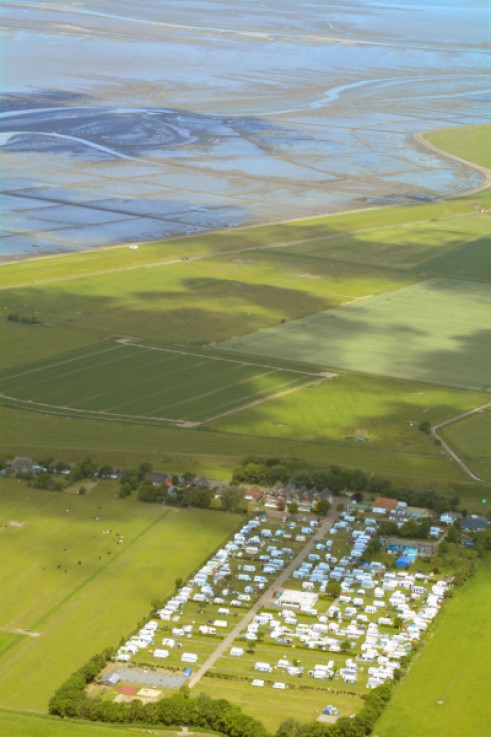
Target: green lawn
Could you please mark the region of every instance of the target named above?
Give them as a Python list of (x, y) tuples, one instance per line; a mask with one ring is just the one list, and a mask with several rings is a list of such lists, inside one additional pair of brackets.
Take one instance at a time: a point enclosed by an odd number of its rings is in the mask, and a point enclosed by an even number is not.
[(479, 477), (491, 481), (491, 411), (488, 409), (440, 429), (440, 434), (465, 461)]
[(489, 315), (491, 311), (491, 286), (474, 282), (446, 279), (434, 279), (386, 294), (354, 303), (270, 329), (220, 343), (219, 349), (230, 352), (282, 359), (292, 357), (305, 363), (452, 386), (481, 391), (491, 390), (488, 366), (491, 358), (491, 341), (489, 331)]
[[(139, 725), (137, 730), (132, 726), (116, 726), (66, 720), (40, 715), (17, 712), (0, 709), (0, 737), (7, 737), (128, 737), (137, 731), (142, 733), (146, 731), (143, 725)], [(162, 727), (151, 726), (151, 734), (167, 737), (177, 737), (177, 732), (173, 730), (167, 730)], [(206, 733), (190, 731), (188, 737), (199, 737)]]
[[(174, 510), (155, 505), (145, 505), (132, 498), (121, 500), (114, 498), (119, 486), (116, 482), (102, 482), (87, 496), (28, 489), (23, 483), (13, 480), (0, 480), (0, 556), (9, 564), (1, 566), (0, 579), (2, 598), (0, 606), (0, 627), (5, 631), (21, 629), (39, 633), (36, 637), (19, 634), (0, 654), (0, 706), (44, 710), (53, 691), (70, 673), (103, 648), (117, 644), (120, 638), (133, 630), (140, 618), (148, 613), (152, 599), (170, 594), (176, 577), (187, 575), (204, 561), (205, 557), (230, 536), (238, 521), (233, 515), (194, 510)], [(124, 544), (119, 544), (115, 539), (115, 532), (124, 535)]]
[(375, 732), (379, 737), (458, 737), (465, 735), (475, 737), (489, 737), (491, 721), (491, 685), (487, 653), (491, 647), (491, 558), (489, 554), (477, 573), (445, 608), (438, 618), (433, 633), (422, 652), (412, 666), (408, 675), (397, 689), (385, 713), (376, 727)]

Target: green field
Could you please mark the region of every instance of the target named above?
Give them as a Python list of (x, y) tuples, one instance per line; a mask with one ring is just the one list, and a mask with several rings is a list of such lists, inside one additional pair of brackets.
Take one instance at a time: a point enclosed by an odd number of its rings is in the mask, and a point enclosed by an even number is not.
[[(9, 711), (0, 709), (0, 737), (128, 737), (135, 734), (135, 727), (129, 726), (117, 726), (62, 720), (53, 717)], [(178, 737), (176, 731), (152, 727), (151, 734), (167, 737)], [(197, 732), (189, 732), (189, 737), (199, 737), (205, 733)], [(143, 732), (145, 727), (139, 726), (138, 732)]]
[(491, 169), (491, 152), (490, 125), (470, 125), (465, 127), (455, 128), (451, 128), (434, 131), (424, 134), (424, 138), (434, 145), (448, 152), (465, 160)]
[[(86, 496), (29, 489), (16, 480), (0, 480), (0, 555), (5, 563), (0, 569), (0, 631), (15, 636), (0, 654), (0, 707), (46, 710), (49, 698), (60, 683), (94, 654), (114, 644), (134, 629), (140, 618), (148, 613), (152, 599), (170, 594), (176, 577), (187, 575), (232, 533), (238, 521), (233, 515), (194, 510), (172, 510), (156, 505), (144, 505), (131, 497), (124, 500), (115, 499), (118, 488), (117, 482), (101, 482)], [(124, 544), (115, 541), (115, 532), (124, 535)], [(17, 630), (38, 634), (30, 636)]]
[(150, 422), (197, 423), (239, 410), (252, 403), (261, 403), (280, 393), (296, 391), (314, 380), (322, 381), (318, 374), (305, 371), (290, 371), (272, 366), (251, 364), (243, 361), (176, 350), (106, 341), (92, 346), (18, 369), (3, 371), (0, 375), (0, 395), (6, 400), (18, 400), (19, 406), (29, 404), (41, 410), (62, 412), (74, 416), (88, 416), (100, 413), (115, 419), (136, 419)]
[(473, 472), (481, 478), (491, 481), (491, 412), (489, 408), (440, 429), (440, 434), (469, 466)]
[[(14, 313), (38, 319), (36, 326), (0, 319), (0, 343), (9, 347), (0, 354), (1, 377), (0, 392), (15, 399), (0, 398), (2, 415), (7, 425), (15, 407), (15, 426), (2, 434), (0, 452), (3, 458), (20, 452), (37, 455), (46, 447), (68, 459), (98, 448), (110, 461), (151, 455), (154, 463), (192, 466), (226, 476), (238, 457), (251, 452), (290, 455), (305, 463), (334, 462), (377, 472), (441, 479), (457, 479), (462, 475), (436, 448), (404, 424), (413, 406), (392, 382), (360, 377), (366, 399), (353, 384), (351, 397), (338, 379), (272, 399), (276, 394), (303, 385), (297, 370), (311, 371), (300, 363), (306, 359), (325, 366), (478, 390), (490, 385), (479, 363), (489, 357), (487, 332), (472, 311), (484, 313), (489, 303), (474, 304), (475, 297), (487, 288), (471, 282), (427, 280), (434, 275), (485, 279), (491, 219), (472, 204), (491, 205), (490, 190), (440, 203), (384, 208), (206, 234), (141, 245), (137, 251), (124, 247), (5, 264), (0, 271), (3, 316)], [(268, 340), (268, 329), (286, 334), (307, 323), (322, 326), (341, 323), (328, 346), (304, 333), (301, 341), (284, 346), (276, 374), (258, 365), (246, 367), (224, 361), (241, 358), (216, 354), (213, 363), (209, 351), (218, 341)], [(142, 348), (119, 346), (121, 361), (83, 367), (83, 358), (71, 375), (60, 367), (28, 374), (32, 369), (60, 362), (72, 351), (81, 356), (107, 350), (108, 341), (127, 336), (159, 348), (148, 361)], [(442, 145), (471, 160), (487, 160), (487, 127), (437, 132)], [(205, 423), (202, 433), (185, 434), (175, 424)], [(442, 394), (442, 404), (450, 411), (470, 404)], [(366, 429), (370, 443), (357, 443), (348, 437)], [(393, 314), (394, 300), (414, 297), (398, 307), (403, 316)], [(448, 319), (448, 303), (465, 325)], [(43, 420), (40, 411), (59, 414), (58, 420)], [(264, 399), (270, 400), (235, 414), (235, 410)], [(434, 290), (432, 284), (452, 284), (450, 291)], [(416, 384), (408, 392), (430, 391)], [(324, 397), (330, 408), (322, 413)]]
[(491, 391), (489, 364), (491, 357), (491, 342), (488, 328), (491, 311), (491, 286), (473, 282), (445, 279), (436, 279), (348, 305), (241, 338), (233, 339), (220, 344), (219, 348), (225, 351), (285, 360), (289, 357), (311, 364), (459, 387), (479, 391)]
[(491, 647), (491, 556), (488, 555), (475, 575), (446, 607), (439, 617), (434, 630), (424, 649), (412, 665), (408, 675), (397, 689), (393, 698), (374, 732), (380, 737), (458, 737), (465, 735), (475, 737), (489, 737), (491, 721), (491, 703), (488, 659), (486, 655)]

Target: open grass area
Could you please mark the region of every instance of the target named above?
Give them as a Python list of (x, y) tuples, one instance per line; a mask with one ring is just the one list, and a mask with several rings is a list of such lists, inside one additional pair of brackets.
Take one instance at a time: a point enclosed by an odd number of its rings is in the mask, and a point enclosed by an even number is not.
[(231, 681), (204, 678), (200, 683), (197, 690), (208, 694), (213, 698), (225, 698), (240, 706), (243, 712), (260, 719), (267, 728), (274, 732), (287, 716), (304, 723), (314, 721), (325, 706), (335, 703), (343, 714), (353, 714), (360, 710), (363, 703), (357, 696), (324, 694), (313, 691), (296, 691), (292, 690), (280, 691), (269, 688), (251, 688), (250, 683), (243, 683)]
[(491, 391), (488, 368), (491, 355), (491, 342), (489, 332), (489, 316), (491, 309), (491, 287), (479, 283), (446, 279), (435, 279), (370, 299), (348, 305), (241, 338), (233, 339), (220, 344), (219, 348), (230, 352), (282, 359), (293, 357), (306, 363), (446, 385), (481, 391)]
[[(102, 482), (86, 496), (29, 489), (16, 480), (0, 480), (0, 548), (2, 559), (10, 562), (0, 568), (2, 603), (0, 607), (0, 629), (16, 636), (0, 654), (0, 706), (44, 710), (55, 688), (72, 672), (103, 648), (117, 644), (121, 636), (129, 634), (142, 616), (148, 613), (153, 598), (170, 594), (176, 577), (187, 575), (230, 535), (237, 524), (237, 518), (231, 515), (195, 510), (169, 510), (157, 505), (145, 505), (132, 498), (121, 500), (114, 498), (119, 487), (116, 482)], [(119, 544), (115, 538), (116, 531), (124, 536), (124, 544)], [(17, 630), (28, 631), (39, 635), (16, 634)]]
[[(107, 725), (67, 720), (35, 714), (31, 714), (5, 710), (0, 709), (0, 737), (127, 737), (135, 734), (135, 727), (130, 725), (126, 726)], [(174, 730), (166, 730), (162, 727), (156, 729), (153, 725), (150, 732), (155, 735), (162, 735), (166, 737), (176, 737), (178, 733)], [(189, 737), (199, 737), (205, 733), (193, 731), (189, 733)], [(139, 725), (138, 731), (144, 732), (144, 725)]]
[(460, 158), (482, 166), (491, 169), (491, 125), (470, 125), (463, 127), (455, 128), (455, 127), (433, 131), (424, 134), (424, 138), (434, 145)]
[(445, 608), (439, 616), (432, 636), (419, 656), (412, 665), (408, 675), (397, 689), (386, 711), (376, 727), (375, 733), (381, 737), (460, 737), (465, 734), (474, 737), (488, 737), (491, 721), (491, 698), (488, 660), (485, 655), (491, 647), (491, 557), (489, 553), (477, 573)]
[(442, 436), (465, 462), (469, 465), (472, 471), (481, 478), (491, 481), (491, 412), (489, 408), (445, 427), (440, 430)]
[(189, 422), (196, 423), (235, 411), (252, 403), (261, 403), (278, 394), (295, 391), (315, 380), (322, 381), (322, 377), (312, 372), (287, 370), (268, 365), (257, 365), (234, 359), (113, 341), (105, 342), (18, 369), (11, 369), (0, 373), (0, 395), (5, 399), (35, 406), (40, 410), (55, 411), (74, 416), (82, 416), (100, 413), (113, 418), (137, 419), (148, 422)]
[(227, 433), (243, 433), (270, 437), (324, 441), (349, 441), (356, 447), (367, 442), (371, 448), (409, 450), (425, 454), (440, 454), (440, 449), (418, 428), (421, 422), (427, 420), (433, 424), (455, 416), (490, 400), (487, 395), (433, 387), (425, 385), (350, 374), (344, 374), (296, 393), (272, 399), (269, 403), (248, 408), (207, 424), (210, 428)]
[(108, 462), (130, 467), (145, 461), (153, 462), (154, 467), (179, 472), (186, 470), (202, 473), (211, 478), (229, 479), (232, 470), (244, 455), (252, 454), (267, 457), (280, 455), (302, 466), (322, 467), (335, 464), (382, 474), (394, 474), (401, 477), (455, 481), (464, 478), (457, 465), (430, 445), (427, 453), (416, 449), (376, 448), (375, 444), (349, 441), (300, 441), (292, 439), (207, 431), (207, 427), (192, 429), (165, 426), (155, 427), (103, 420), (74, 419), (64, 416), (49, 416), (0, 406), (0, 421), (10, 430), (2, 439), (0, 450), (2, 458), (11, 458), (18, 454), (41, 458), (51, 455), (71, 461), (79, 461), (90, 454), (100, 463)]

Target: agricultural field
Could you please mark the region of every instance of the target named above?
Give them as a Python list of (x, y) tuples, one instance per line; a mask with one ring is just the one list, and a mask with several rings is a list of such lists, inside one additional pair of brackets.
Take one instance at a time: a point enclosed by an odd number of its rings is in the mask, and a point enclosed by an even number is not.
[(435, 387), (426, 385), (351, 374), (341, 374), (329, 380), (296, 393), (275, 398), (266, 404), (250, 407), (208, 423), (208, 427), (219, 432), (316, 441), (343, 441), (357, 447), (368, 443), (367, 449), (397, 449), (428, 454), (442, 455), (433, 440), (419, 430), (419, 424), (427, 419), (433, 424), (455, 416), (488, 401), (488, 395)]
[(155, 505), (145, 505), (129, 497), (123, 501), (114, 497), (119, 488), (116, 482), (101, 482), (86, 496), (30, 489), (18, 480), (0, 479), (0, 553), (4, 561), (10, 561), (0, 571), (2, 602), (0, 606), (0, 632), (9, 638), (0, 654), (0, 707), (46, 710), (48, 701), (57, 686), (92, 655), (116, 644), (121, 636), (134, 628), (139, 619), (148, 613), (151, 600), (171, 594), (176, 577), (187, 575), (230, 536), (238, 521), (234, 515), (183, 509), (178, 512)]
[(491, 481), (491, 412), (489, 408), (444, 427), (439, 431), (442, 436), (450, 445), (465, 461), (476, 475), (483, 479)]
[(475, 575), (445, 608), (440, 620), (436, 622), (433, 635), (427, 642), (423, 652), (414, 662), (409, 673), (396, 690), (392, 700), (377, 726), (376, 734), (380, 737), (430, 737), (442, 735), (446, 737), (460, 737), (464, 734), (474, 737), (488, 737), (491, 720), (491, 704), (488, 659), (482, 655), (488, 652), (491, 645), (491, 558), (488, 554)]
[(293, 357), (308, 364), (420, 381), (481, 391), (491, 391), (488, 368), (491, 357), (491, 345), (487, 332), (491, 307), (491, 287), (475, 282), (445, 279), (435, 279), (351, 304), (244, 337), (230, 340), (220, 344), (219, 348), (228, 352), (254, 355), (283, 360)]
[(235, 411), (250, 404), (263, 402), (276, 395), (297, 390), (310, 383), (323, 380), (322, 375), (314, 372), (287, 370), (268, 365), (256, 365), (245, 361), (116, 341), (106, 342), (19, 369), (4, 371), (0, 376), (0, 392), (5, 400), (17, 400), (20, 406), (28, 404), (41, 409), (88, 416), (101, 413), (115, 419), (136, 419), (148, 422), (199, 423)]

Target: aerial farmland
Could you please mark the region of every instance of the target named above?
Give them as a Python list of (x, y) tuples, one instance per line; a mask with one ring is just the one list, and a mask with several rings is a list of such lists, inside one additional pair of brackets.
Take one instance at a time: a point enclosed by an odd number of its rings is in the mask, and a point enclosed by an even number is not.
[(138, 732), (205, 737), (489, 737), (489, 575), (491, 548), (491, 338), (491, 115), (489, 103), (489, 5), (483, 0), (413, 0), (411, 4), (289, 0), (249, 4), (218, 0), (132, 0), (39, 4), (10, 0), (4, 4), (2, 48), (0, 290), (0, 737), (120, 737)]

